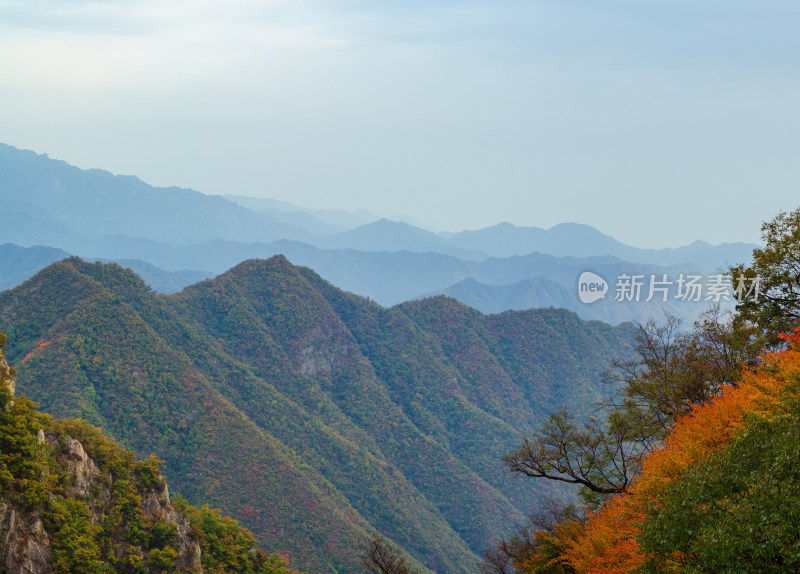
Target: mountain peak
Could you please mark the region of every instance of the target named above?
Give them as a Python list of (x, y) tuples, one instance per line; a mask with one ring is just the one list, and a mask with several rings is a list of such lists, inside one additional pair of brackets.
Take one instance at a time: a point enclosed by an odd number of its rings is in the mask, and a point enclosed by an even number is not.
[(492, 226), (496, 229), (517, 229), (520, 227), (518, 226), (506, 221), (503, 221), (494, 226)]
[(386, 218), (381, 218), (376, 221), (359, 226), (363, 228), (369, 227), (372, 228), (383, 228), (390, 227), (388, 228), (407, 229), (420, 229), (421, 231), (425, 231), (409, 223), (402, 221), (398, 221)]
[(241, 262), (229, 270), (226, 274), (237, 275), (241, 275), (257, 271), (261, 271), (284, 272), (294, 270), (295, 266), (282, 254), (277, 254), (267, 258), (253, 258), (245, 260)]

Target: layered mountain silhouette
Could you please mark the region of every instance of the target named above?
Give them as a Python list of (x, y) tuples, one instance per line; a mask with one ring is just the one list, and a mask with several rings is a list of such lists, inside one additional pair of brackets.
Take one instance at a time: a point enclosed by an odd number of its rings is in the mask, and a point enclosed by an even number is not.
[[(25, 245), (46, 244), (74, 251), (91, 247), (93, 241), (111, 234), (120, 234), (177, 244), (195, 243), (217, 238), (244, 241), (269, 241), (286, 237), (296, 239), (305, 238), (309, 235), (305, 230), (271, 220), (267, 215), (259, 214), (217, 196), (208, 196), (192, 190), (177, 188), (155, 188), (132, 176), (119, 176), (100, 170), (83, 170), (58, 160), (0, 144), (0, 200), (4, 205), (2, 222), (3, 240)], [(47, 233), (44, 241), (38, 239), (32, 230), (44, 227)]]
[(240, 520), (257, 535), (264, 549), (289, 553), (293, 566), (317, 572), (360, 572), (360, 548), (370, 535), (380, 532), (428, 569), (439, 573), (474, 571), (481, 552), (496, 537), (506, 535), (545, 496), (544, 485), (511, 479), (500, 458), (552, 411), (565, 405), (587, 415), (604, 392), (599, 375), (609, 360), (630, 349), (634, 326), (586, 322), (566, 310), (542, 309), (487, 316), (443, 296), (387, 308), (334, 287), (308, 268), (297, 267), (278, 255), (268, 260), (249, 260), (216, 277), (169, 296), (153, 293), (136, 274), (115, 264), (90, 263), (74, 258), (54, 263), (18, 287), (0, 294), (0, 328), (9, 335), (7, 357), (18, 370), (17, 388), (54, 416), (81, 418), (100, 427), (125, 446), (144, 456), (153, 452), (166, 461), (164, 472), (174, 490), (192, 501), (207, 501)]
[(390, 251), (437, 252), (477, 260), (538, 252), (551, 255), (583, 257), (609, 255), (625, 260), (664, 266), (684, 263), (706, 268), (738, 261), (748, 257), (753, 246), (738, 243), (713, 246), (699, 241), (677, 249), (641, 249), (626, 245), (586, 225), (567, 223), (544, 229), (502, 223), (485, 229), (447, 234), (437, 234), (403, 222), (380, 219), (367, 212), (351, 212), (305, 209), (274, 200), (236, 196), (209, 196), (189, 189), (152, 187), (134, 176), (121, 176), (97, 169), (83, 170), (47, 156), (0, 144), (0, 198), (4, 206), (0, 241), (26, 246), (41, 244), (72, 250), (97, 248), (93, 242), (110, 235), (119, 235), (176, 245), (183, 245), (213, 240), (244, 242), (268, 242), (280, 239), (301, 240), (322, 249), (337, 248), (370, 251)]
[[(216, 241), (203, 244), (178, 247), (147, 241), (115, 236), (109, 238), (99, 251), (101, 260), (114, 261), (135, 271), (151, 288), (163, 293), (173, 293), (201, 279), (212, 277), (248, 258), (267, 258), (280, 254), (297, 264), (313, 268), (324, 278), (349, 291), (366, 296), (383, 305), (391, 305), (436, 294), (448, 295), (484, 313), (552, 306), (573, 310), (586, 320), (601, 320), (614, 324), (626, 321), (646, 321), (648, 317), (661, 317), (665, 311), (690, 320), (709, 304), (702, 298), (699, 302), (676, 301), (672, 292), (666, 303), (657, 297), (646, 303), (648, 292), (644, 287), (637, 303), (615, 301), (614, 294), (615, 279), (624, 274), (659, 278), (666, 274), (673, 279), (680, 274), (702, 274), (698, 268), (685, 266), (662, 267), (625, 262), (613, 257), (574, 258), (535, 254), (505, 258), (493, 258), (478, 262), (435, 253), (391, 252), (369, 252), (350, 250), (322, 250), (300, 242), (282, 241), (265, 244), (246, 244)], [(0, 277), (7, 278), (1, 285), (7, 288), (20, 283), (51, 262), (61, 258), (66, 254), (59, 250), (46, 251), (49, 257), (36, 256), (44, 248), (30, 248), (31, 255), (23, 255), (27, 250), (9, 244), (0, 246)], [(577, 283), (580, 273), (589, 269), (607, 279), (612, 291), (606, 299), (587, 305), (578, 298)], [(207, 270), (188, 270), (183, 267), (203, 268)]]
[(618, 272), (652, 275), (721, 272), (731, 264), (749, 260), (754, 246), (740, 243), (714, 246), (699, 241), (678, 249), (641, 249), (626, 245), (586, 225), (567, 223), (548, 229), (501, 224), (481, 230), (437, 234), (405, 222), (380, 219), (369, 213), (299, 208), (287, 202), (234, 195), (210, 196), (188, 189), (151, 187), (134, 176), (117, 176), (101, 170), (83, 170), (52, 158), (0, 144), (0, 243), (6, 251), (17, 248), (15, 259), (0, 262), (0, 288), (16, 285), (56, 259), (31, 252), (26, 263), (20, 264), (18, 247), (48, 246), (91, 260), (116, 261), (135, 270), (158, 292), (173, 293), (200, 279), (214, 276), (249, 258), (283, 254), (294, 263), (310, 267), (336, 285), (388, 305), (437, 293), (448, 294), (486, 313), (551, 304), (571, 309), (588, 319), (599, 319), (616, 323), (626, 320), (644, 321), (666, 309), (692, 321), (703, 305), (646, 305), (608, 300), (588, 308), (576, 298), (578, 276), (587, 269), (600, 274), (613, 284)]
[(560, 256), (586, 257), (608, 255), (627, 261), (662, 266), (689, 264), (708, 271), (714, 271), (736, 262), (750, 259), (754, 245), (743, 243), (727, 243), (715, 246), (699, 240), (681, 248), (641, 249), (624, 244), (590, 226), (576, 223), (561, 223), (549, 229), (515, 226), (508, 223), (502, 223), (495, 226), (474, 231), (464, 231), (453, 236), (448, 244), (465, 249), (478, 249), (495, 257), (508, 257), (536, 252)]

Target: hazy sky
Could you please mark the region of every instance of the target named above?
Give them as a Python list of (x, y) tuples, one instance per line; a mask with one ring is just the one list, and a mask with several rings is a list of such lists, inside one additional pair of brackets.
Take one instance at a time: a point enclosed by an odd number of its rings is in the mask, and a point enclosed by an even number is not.
[(757, 240), (760, 222), (800, 203), (800, 2), (788, 1), (590, 0), (511, 1), (207, 0), (0, 0), (0, 141), (86, 167), (137, 175), (151, 184), (190, 187), (205, 192), (269, 196), (316, 208), (368, 209), (383, 216), (402, 212), (437, 229), (477, 228), (503, 221), (545, 227), (568, 220), (588, 223), (624, 241), (646, 247), (675, 246), (700, 237), (713, 242)]

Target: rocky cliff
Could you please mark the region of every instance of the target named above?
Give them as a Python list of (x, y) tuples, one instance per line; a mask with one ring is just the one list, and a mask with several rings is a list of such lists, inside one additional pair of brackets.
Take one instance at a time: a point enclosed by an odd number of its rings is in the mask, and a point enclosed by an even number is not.
[[(0, 351), (0, 389), (6, 388), (13, 397), (15, 390), (14, 372), (7, 363), (4, 356), (2, 355), (2, 351)], [(0, 349), (2, 349), (6, 339), (6, 334), (0, 333)]]

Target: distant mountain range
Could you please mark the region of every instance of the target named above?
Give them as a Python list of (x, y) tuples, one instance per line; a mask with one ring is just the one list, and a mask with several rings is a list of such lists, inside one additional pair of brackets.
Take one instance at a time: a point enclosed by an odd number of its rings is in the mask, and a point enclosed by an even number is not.
[[(706, 307), (705, 303), (675, 302), (672, 297), (665, 304), (658, 297), (645, 304), (646, 289), (638, 303), (616, 302), (613, 292), (605, 299), (588, 305), (578, 300), (577, 279), (584, 270), (592, 270), (608, 280), (613, 291), (615, 278), (623, 274), (660, 277), (665, 274), (673, 278), (680, 273), (702, 273), (695, 266), (659, 267), (625, 262), (613, 257), (574, 258), (535, 254), (505, 258), (491, 258), (478, 263), (436, 253), (390, 252), (369, 252), (350, 250), (321, 250), (300, 242), (282, 241), (266, 244), (243, 244), (219, 241), (181, 247), (122, 237), (110, 237), (96, 259), (116, 262), (133, 270), (155, 290), (164, 293), (176, 292), (193, 283), (216, 275), (246, 259), (258, 258), (265, 259), (281, 253), (294, 263), (315, 269), (321, 276), (344, 289), (369, 297), (382, 305), (394, 305), (406, 301), (439, 294), (448, 295), (485, 313), (553, 306), (570, 309), (586, 320), (601, 320), (614, 324), (626, 321), (643, 321), (650, 317), (661, 317), (665, 311), (690, 320)], [(13, 287), (51, 263), (67, 256), (66, 252), (47, 248), (23, 248), (8, 244), (0, 246), (0, 289)], [(207, 270), (188, 270), (183, 268), (205, 266)]]
[(260, 198), (227, 194), (224, 198), (254, 211), (268, 214), (275, 220), (296, 225), (304, 228), (318, 235), (323, 235), (337, 233), (376, 221), (381, 218), (365, 210), (351, 211), (302, 208), (288, 202), (267, 198)]
[(534, 227), (518, 227), (505, 222), (492, 227), (475, 231), (464, 231), (453, 236), (447, 243), (465, 249), (478, 249), (495, 257), (506, 257), (537, 252), (560, 256), (586, 257), (608, 255), (627, 261), (665, 266), (683, 264), (691, 264), (708, 271), (716, 271), (726, 265), (750, 259), (754, 245), (743, 243), (726, 243), (714, 246), (700, 240), (684, 247), (657, 249), (641, 249), (624, 244), (590, 226), (576, 223), (563, 223), (546, 230)]
[(224, 196), (246, 207), (281, 206), (262, 210), (277, 219), (276, 213), (283, 213), (284, 219), (291, 213), (298, 217), (291, 222), (314, 233), (311, 226), (321, 229), (327, 224), (327, 237), (311, 239), (311, 243), (320, 248), (347, 248), (371, 251), (402, 251), (445, 253), (472, 260), (480, 260), (490, 257), (502, 258), (533, 253), (540, 253), (558, 256), (588, 257), (610, 255), (626, 261), (664, 266), (690, 264), (707, 271), (716, 271), (728, 265), (749, 259), (756, 245), (744, 243), (726, 243), (715, 246), (700, 240), (679, 248), (643, 249), (624, 244), (590, 226), (576, 223), (561, 223), (549, 229), (533, 227), (521, 227), (505, 222), (483, 229), (453, 233), (434, 233), (403, 222), (379, 218), (368, 212), (358, 212), (344, 224), (341, 214), (336, 227), (320, 221), (302, 223), (301, 216), (314, 216), (324, 212), (317, 210), (306, 210), (288, 203), (274, 200), (236, 196)]
[[(13, 288), (33, 276), (38, 272), (52, 263), (68, 258), (72, 255), (64, 250), (38, 246), (26, 248), (8, 243), (0, 246), (0, 291)], [(129, 259), (120, 258), (113, 260), (126, 268), (130, 268), (142, 278), (153, 289), (162, 293), (172, 293), (178, 291), (191, 284), (215, 275), (211, 272), (186, 270), (170, 271), (165, 270), (139, 259)]]
[(60, 249), (39, 246), (27, 248), (20, 247), (10, 243), (0, 245), (0, 291), (15, 287), (52, 263), (70, 256), (68, 252)]
[[(534, 277), (505, 285), (490, 285), (468, 278), (447, 288), (434, 292), (429, 295), (443, 294), (458, 300), (464, 304), (488, 314), (499, 313), (509, 310), (552, 307), (572, 310), (582, 318), (588, 320), (599, 320), (613, 324), (625, 322), (644, 322), (651, 317), (661, 321), (667, 312), (684, 320), (686, 326), (709, 306), (705, 301), (691, 302), (669, 300), (665, 301), (657, 297), (645, 302), (648, 294), (645, 290), (638, 303), (626, 303), (615, 300), (613, 291), (604, 299), (588, 304), (581, 303), (574, 288), (542, 277)], [(731, 302), (723, 303), (723, 307), (730, 308)], [(630, 267), (625, 271), (630, 275)]]
[(46, 242), (72, 251), (85, 249), (108, 234), (120, 234), (177, 244), (195, 243), (217, 238), (241, 241), (270, 241), (281, 238), (306, 239), (310, 236), (305, 230), (271, 220), (268, 216), (254, 212), (218, 196), (208, 196), (192, 190), (177, 188), (155, 188), (132, 176), (116, 176), (101, 170), (83, 170), (49, 157), (0, 145), (0, 201), (3, 205), (1, 224), (3, 242), (8, 241), (26, 246), (44, 243), (39, 236), (42, 224), (47, 227)]
[[(116, 176), (102, 170), (83, 170), (51, 158), (0, 144), (0, 242), (24, 247), (47, 246), (61, 250), (58, 255), (74, 254), (88, 259), (118, 261), (140, 273), (150, 286), (161, 292), (174, 292), (200, 279), (214, 276), (246, 259), (284, 254), (295, 264), (307, 265), (335, 284), (388, 306), (434, 293), (446, 293), (485, 312), (549, 305), (563, 306), (579, 313), (582, 317), (613, 322), (644, 319), (660, 309), (650, 306), (605, 301), (589, 307), (576, 299), (577, 278), (583, 270), (594, 270), (611, 281), (620, 272), (645, 274), (718, 272), (730, 264), (749, 260), (755, 245), (735, 243), (713, 246), (700, 241), (675, 249), (642, 249), (626, 245), (586, 225), (567, 223), (544, 229), (502, 223), (485, 229), (444, 234), (428, 231), (405, 222), (380, 219), (371, 213), (306, 209), (278, 200), (237, 196), (208, 196), (189, 189), (152, 187), (132, 176)], [(23, 255), (18, 249), (9, 259), (0, 259), (0, 287), (12, 287), (53, 261), (57, 252), (40, 250)], [(681, 305), (676, 311), (690, 319), (700, 306)]]

